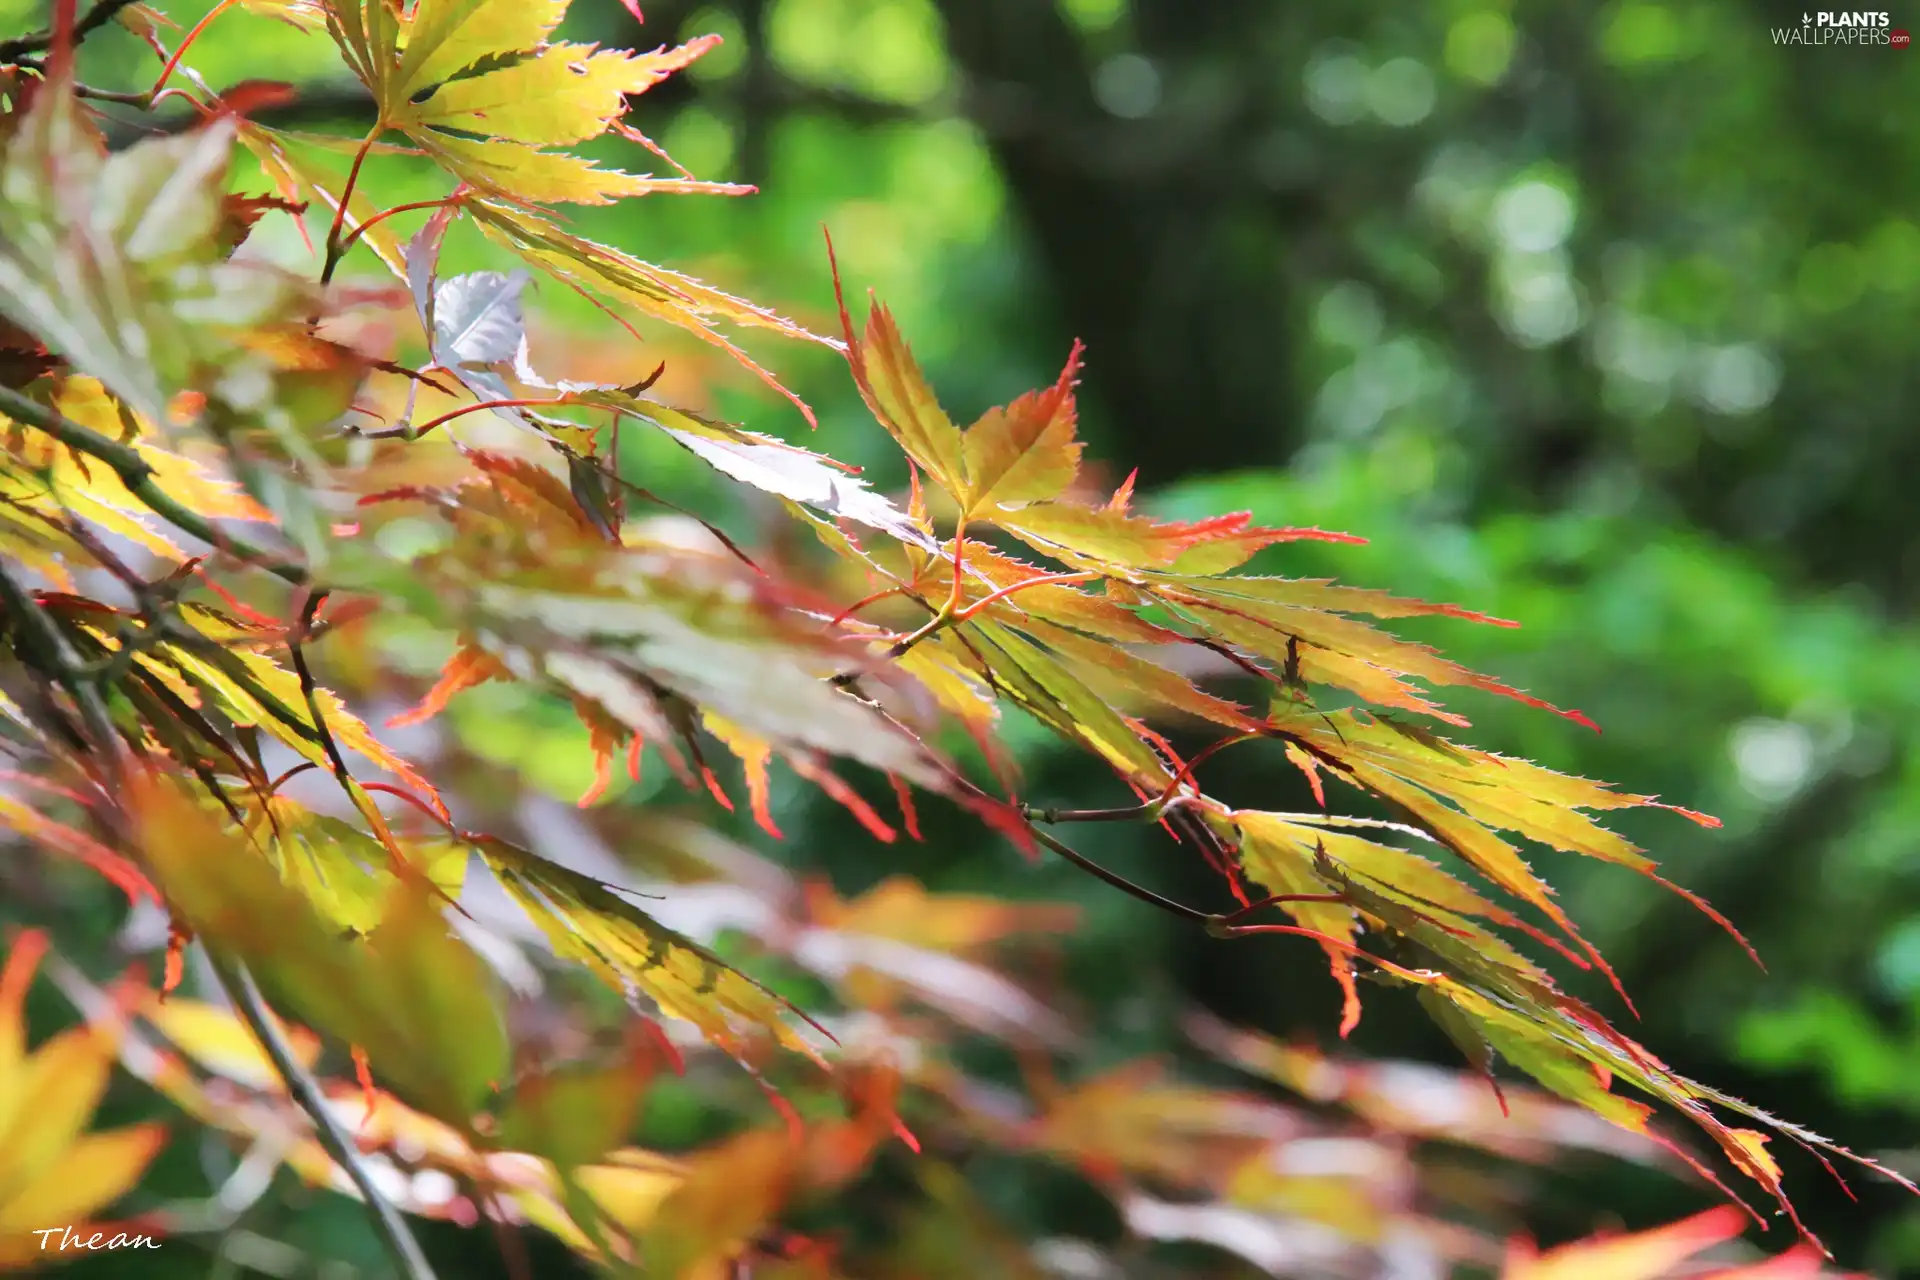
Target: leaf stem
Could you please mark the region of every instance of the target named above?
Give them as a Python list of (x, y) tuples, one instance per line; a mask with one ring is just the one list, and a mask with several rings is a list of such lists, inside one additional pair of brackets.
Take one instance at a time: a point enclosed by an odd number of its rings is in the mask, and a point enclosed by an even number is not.
[(215, 973), (239, 1015), (253, 1033), (287, 1087), (291, 1097), (313, 1123), (319, 1143), (346, 1174), (365, 1201), (379, 1237), (401, 1274), (411, 1280), (434, 1280), (434, 1274), (420, 1246), (396, 1208), (378, 1189), (362, 1157), (340, 1126), (316, 1080), (294, 1057), (253, 977), (241, 963), (211, 953)]
[(149, 103), (155, 101), (178, 66), (184, 54), (213, 20), (233, 4), (236, 0), (220, 0), (184, 36), (181, 43), (163, 66), (162, 72), (146, 96)]
[(964, 567), (964, 538), (966, 526), (966, 516), (963, 510), (956, 524), (954, 535), (954, 570), (951, 590), (948, 601), (942, 608), (942, 614), (950, 614), (959, 608), (963, 591)]
[(1096, 572), (1072, 572), (1041, 575), (1002, 587), (958, 610), (953, 617), (954, 622), (965, 621), (989, 605), (1026, 588), (1047, 585), (1061, 585), (1089, 581), (1104, 576)]
[(574, 403), (562, 397), (561, 398), (510, 398), (484, 401), (459, 407), (416, 427), (411, 424), (401, 427), (375, 431), (354, 430), (353, 434), (372, 440), (391, 439), (415, 440), (445, 423), (471, 413), (507, 408), (572, 407)]
[(392, 216), (399, 213), (430, 208), (438, 208), (465, 201), (467, 197), (465, 186), (446, 197), (430, 200), (406, 203), (383, 210), (356, 226), (339, 242), (339, 255), (344, 255), (371, 227)]
[(318, 283), (325, 285), (329, 283), (350, 242), (343, 242), (341, 234), (344, 227), (351, 198), (365, 160), (373, 144), (387, 129), (383, 121), (377, 120), (356, 152), (347, 178), (338, 198), (337, 210), (326, 240), (326, 257)]
[(275, 559), (268, 553), (235, 536), (223, 532), (161, 490), (154, 480), (154, 469), (135, 449), (106, 437), (32, 401), (9, 387), (0, 386), (0, 413), (47, 433), (68, 447), (99, 459), (114, 470), (130, 493), (163, 519), (211, 546), (249, 564), (262, 568), (293, 585), (304, 585), (309, 578), (300, 566)]
[[(999, 588), (984, 596), (963, 606), (959, 603), (963, 593), (963, 547), (964, 525), (955, 534), (955, 576), (949, 596), (929, 621), (894, 642), (885, 653), (886, 660), (898, 659), (927, 637), (951, 626), (970, 619), (987, 606), (1027, 587), (1088, 581), (1103, 576), (1099, 573), (1081, 572), (1042, 575)], [(893, 593), (889, 590), (867, 598), (843, 613), (837, 621), (866, 604)]]
[(927, 623), (893, 643), (886, 652), (886, 660), (894, 660), (903, 656), (923, 639), (962, 619), (964, 612), (961, 606), (963, 592), (965, 516), (963, 514), (956, 526), (954, 536), (954, 573), (949, 595)]

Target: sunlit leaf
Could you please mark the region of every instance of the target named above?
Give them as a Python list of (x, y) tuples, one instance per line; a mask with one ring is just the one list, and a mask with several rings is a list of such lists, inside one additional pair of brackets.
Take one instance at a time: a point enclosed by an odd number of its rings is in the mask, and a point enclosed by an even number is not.
[(321, 915), (298, 889), (284, 883), (266, 860), (220, 830), (212, 817), (163, 784), (144, 784), (137, 798), (145, 855), (172, 909), (191, 924), (197, 935), (249, 964), (266, 988), (306, 1022), (366, 1051), (376, 1071), (428, 1111), (456, 1125), (467, 1122), (489, 1091), (506, 1077), (508, 1045), (483, 962), (449, 933), (441, 916), (442, 899), (429, 887), (398, 883), (379, 912), (379, 923), (365, 940), (353, 940)]
[(669, 929), (598, 881), (541, 859), (498, 840), (486, 840), (477, 848), (507, 891), (545, 935), (558, 955), (584, 963), (629, 999), (645, 996), (663, 1013), (690, 1022), (719, 1044), (736, 1047), (749, 1029), (769, 1033), (793, 1049), (815, 1054), (815, 1046), (795, 1025), (795, 1012), (783, 1001), (697, 943)]
[(243, 340), (246, 334), (299, 320), (314, 304), (309, 285), (262, 262), (229, 260), (222, 238), (223, 204), (237, 128), (231, 115), (107, 155), (81, 115), (68, 86), (54, 82), (41, 92), (9, 140), (0, 167), (0, 291), (11, 317), (145, 418), (165, 422), (176, 396), (190, 392), (287, 435), (304, 426), (306, 416), (328, 417), (345, 408), (360, 367), (348, 352), (327, 347), (328, 374), (338, 374), (318, 408), (292, 414), (277, 391), (282, 378), (314, 379), (267, 348)]

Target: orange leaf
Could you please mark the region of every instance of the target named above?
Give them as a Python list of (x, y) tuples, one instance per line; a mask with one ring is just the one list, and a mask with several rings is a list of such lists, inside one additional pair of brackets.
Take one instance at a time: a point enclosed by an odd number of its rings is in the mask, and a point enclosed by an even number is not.
[(1744, 1227), (1744, 1216), (1732, 1206), (1720, 1206), (1665, 1227), (1615, 1238), (1580, 1241), (1538, 1254), (1520, 1239), (1511, 1244), (1502, 1280), (1658, 1280), (1701, 1250), (1738, 1236)]
[(1079, 368), (1082, 347), (1076, 342), (1055, 386), (1023, 396), (1003, 408), (992, 409), (965, 431), (961, 444), (965, 479), (963, 507), (970, 516), (997, 505), (1044, 501), (1059, 497), (1077, 478), (1082, 445), (1075, 441), (1075, 409), (1072, 390)]

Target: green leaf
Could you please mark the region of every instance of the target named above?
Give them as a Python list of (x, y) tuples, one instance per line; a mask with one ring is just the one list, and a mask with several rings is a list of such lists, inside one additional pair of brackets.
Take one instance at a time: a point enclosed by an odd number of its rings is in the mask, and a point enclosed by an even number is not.
[(501, 1113), (495, 1138), (502, 1147), (544, 1157), (565, 1171), (593, 1161), (623, 1143), (636, 1117), (651, 1073), (630, 1066), (591, 1066), (575, 1064), (558, 1068), (522, 1081)]
[(365, 941), (350, 940), (301, 892), (283, 881), (270, 862), (221, 828), (207, 811), (166, 783), (141, 782), (131, 798), (146, 860), (171, 909), (209, 944), (245, 962), (266, 988), (304, 1022), (363, 1049), (377, 1072), (405, 1097), (447, 1123), (465, 1129), (490, 1090), (507, 1075), (509, 1046), (489, 973), (480, 958), (450, 934), (440, 913), (444, 899), (425, 883), (395, 884), (382, 905), (377, 926)]
[(312, 372), (311, 356), (347, 375), (317, 409), (320, 414), (338, 414), (358, 377), (359, 365), (342, 351), (307, 335), (275, 330), (305, 317), (313, 302), (309, 285), (264, 263), (229, 261), (221, 223), (236, 130), (231, 115), (105, 156), (65, 82), (50, 82), (38, 93), (0, 158), (0, 296), (10, 317), (149, 421), (166, 422), (174, 397), (189, 390), (286, 435), (299, 425), (280, 403), (279, 383)]

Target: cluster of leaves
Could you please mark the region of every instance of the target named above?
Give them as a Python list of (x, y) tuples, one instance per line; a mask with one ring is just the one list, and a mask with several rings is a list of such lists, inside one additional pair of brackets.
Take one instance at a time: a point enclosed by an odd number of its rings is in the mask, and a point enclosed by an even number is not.
[[(1152, 1062), (1137, 1063), (1070, 1085), (1037, 1088), (1033, 1104), (983, 1099), (992, 1089), (928, 1058), (905, 1068), (871, 1057), (841, 1077), (845, 1116), (813, 1120), (800, 1132), (761, 1127), (679, 1156), (615, 1143), (664, 1058), (638, 1038), (604, 1066), (579, 1063), (520, 1083), (481, 1141), (364, 1082), (327, 1078), (318, 1085), (332, 1116), (354, 1132), (356, 1149), (397, 1204), (418, 1216), (471, 1224), (482, 1211), (551, 1233), (589, 1257), (646, 1258), (652, 1274), (729, 1275), (717, 1260), (782, 1253), (804, 1273), (914, 1276), (1040, 1275), (1034, 1260), (990, 1220), (954, 1164), (968, 1147), (1017, 1153), (1077, 1168), (1105, 1190), (1142, 1238), (1209, 1243), (1277, 1274), (1346, 1274), (1386, 1247), (1402, 1258), (1495, 1265), (1500, 1245), (1448, 1220), (1491, 1190), (1466, 1170), (1413, 1160), (1411, 1146), (1537, 1160), (1584, 1148), (1644, 1162), (1663, 1152), (1537, 1090), (1515, 1089), (1503, 1110), (1475, 1077), (1411, 1064), (1333, 1060), (1195, 1016), (1191, 1037), (1223, 1062), (1313, 1100), (1314, 1108), (1281, 1105), (1258, 1093), (1177, 1082)], [(105, 991), (60, 962), (55, 983), (119, 1045), (122, 1063), (191, 1117), (249, 1147), (289, 1134), (277, 1157), (313, 1184), (351, 1189), (351, 1178), (311, 1136), (272, 1059), (242, 1021), (224, 1008), (126, 983)], [(917, 1173), (928, 1199), (885, 1245), (829, 1269), (819, 1249), (800, 1249), (776, 1227), (782, 1209), (818, 1199), (858, 1178), (878, 1146), (900, 1132), (894, 1109), (906, 1109), (927, 1146)], [(832, 903), (799, 928), (855, 946), (911, 929), (968, 953), (1000, 940), (1000, 929), (1050, 927), (1047, 908), (1014, 917), (980, 900), (928, 895), (898, 881), (852, 903)], [(1508, 1247), (1503, 1274), (1513, 1280), (1657, 1280), (1685, 1257), (1737, 1235), (1744, 1219), (1730, 1207), (1648, 1235), (1581, 1244), (1537, 1256), (1520, 1240)], [(1824, 1275), (1817, 1251), (1804, 1244), (1764, 1264), (1713, 1271), (1719, 1279)], [(321, 1056), (320, 1039), (298, 1027), (284, 1030), (285, 1051), (309, 1070)], [(696, 1072), (703, 1048), (687, 1046)]]
[[(565, 0), (318, 0), (271, 7), (330, 36), (371, 97), (376, 125), (358, 145), (270, 129), (244, 117), (272, 88), (211, 92), (173, 50), (145, 103), (183, 98), (194, 126), (108, 155), (71, 69), (77, 15), (64, 4), (46, 50), (7, 69), (0, 178), (0, 298), (5, 300), (0, 597), (8, 649), (0, 700), (16, 795), (0, 799), (0, 819), (37, 847), (86, 863), (172, 922), (164, 991), (177, 986), (189, 943), (201, 943), (242, 1015), (64, 980), (105, 1046), (198, 1122), (242, 1140), (297, 1133), (283, 1158), (303, 1175), (415, 1213), (533, 1223), (610, 1267), (714, 1276), (773, 1254), (813, 1275), (852, 1267), (777, 1230), (793, 1205), (853, 1183), (890, 1141), (917, 1147), (916, 1130), (1065, 1159), (1106, 1185), (1139, 1235), (1223, 1242), (1269, 1269), (1313, 1267), (1410, 1230), (1439, 1258), (1474, 1261), (1483, 1242), (1412, 1201), (1403, 1149), (1375, 1143), (1363, 1177), (1289, 1163), (1325, 1125), (1263, 1099), (1167, 1082), (1136, 1066), (1009, 1106), (957, 1069), (946, 1046), (964, 1031), (1044, 1054), (1071, 1032), (982, 956), (1045, 917), (893, 883), (866, 899), (744, 911), (763, 957), (813, 974), (886, 1033), (830, 1028), (606, 881), (489, 829), (315, 680), (308, 651), (381, 617), (403, 617), (453, 653), (404, 726), (486, 682), (517, 682), (567, 701), (585, 724), (605, 780), (654, 750), (687, 786), (733, 805), (710, 759), (738, 759), (750, 810), (769, 834), (775, 759), (847, 807), (878, 842), (918, 836), (924, 797), (1036, 854), (1045, 849), (1224, 938), (1283, 932), (1316, 940), (1357, 1024), (1362, 979), (1409, 988), (1490, 1083), (1498, 1062), (1714, 1177), (1706, 1161), (1652, 1127), (1656, 1105), (1685, 1117), (1790, 1214), (1764, 1129), (1821, 1153), (1852, 1154), (1676, 1072), (1558, 985), (1523, 942), (1607, 972), (1522, 854), (1521, 840), (1657, 875), (1653, 861), (1590, 814), (1659, 803), (1452, 742), (1426, 724), (1466, 725), (1432, 690), (1466, 686), (1557, 710), (1367, 620), (1481, 614), (1338, 584), (1235, 572), (1266, 546), (1350, 535), (1253, 525), (1245, 514), (1169, 523), (1133, 510), (1131, 479), (1110, 497), (1085, 493), (1074, 407), (1077, 350), (1055, 383), (959, 428), (941, 407), (884, 306), (833, 339), (567, 230), (554, 205), (730, 187), (608, 171), (565, 149), (625, 126), (626, 100), (701, 54), (708, 41), (643, 56), (551, 41)], [(915, 477), (903, 506), (823, 455), (665, 403), (644, 379), (607, 385), (547, 378), (531, 363), (520, 297), (531, 272), (582, 291), (609, 312), (677, 325), (772, 382), (728, 334), (749, 327), (834, 346)], [(629, 500), (657, 500), (619, 470), (621, 425), (660, 432), (729, 479), (775, 498), (822, 547), (818, 563), (772, 570), (720, 532), (628, 517)], [(527, 943), (596, 975), (632, 1009), (619, 1050), (555, 1063), (513, 1032), (480, 885), (521, 912)], [(681, 1026), (767, 1084), (791, 1121), (679, 1159), (621, 1145), (657, 1067), (681, 1059)], [(1501, 1147), (1551, 1130), (1545, 1097), (1492, 1087), (1479, 1121), (1438, 1132), (1401, 1116), (1368, 1068), (1314, 1065), (1258, 1039), (1200, 1028), (1219, 1056), (1404, 1135)], [(1219, 872), (1241, 909), (1204, 913), (1127, 883), (1053, 833), (1102, 820), (1152, 823)], [(995, 735), (1016, 714), (1103, 759), (1133, 803), (1067, 812), (1025, 806)], [(1256, 738), (1280, 742), (1321, 803), (1304, 814), (1237, 807), (1207, 793), (1199, 772), (1213, 751)], [(444, 199), (382, 210), (358, 180), (368, 154), (395, 146), (432, 157), (452, 183)], [(316, 282), (244, 252), (256, 224), (316, 209), (329, 220)], [(60, 1158), (97, 1164), (84, 1211), (136, 1177), (154, 1137), (88, 1137)], [(411, 304), (427, 343), (419, 368), (354, 343), (355, 318)], [(441, 275), (442, 241), (463, 224), (522, 261), (522, 271)], [(1198, 647), (1258, 683), (1263, 707), (1202, 688), (1167, 655)], [(929, 1157), (926, 1204), (968, 1221), (961, 1183)], [(390, 287), (333, 283), (355, 245), (391, 270)], [(311, 1079), (323, 1042), (351, 1050), (356, 1083)], [(274, 191), (232, 195), (238, 152), (251, 152)], [(1183, 759), (1163, 730), (1199, 724), (1220, 736)], [(963, 1274), (1032, 1271), (1010, 1242)], [(786, 1094), (841, 1099), (840, 1116), (804, 1118)], [(1576, 1274), (1553, 1255), (1512, 1263), (1516, 1275)], [(869, 771), (893, 785), (885, 813), (858, 785)], [(311, 1032), (281, 1031), (254, 983)], [(1388, 816), (1338, 813), (1338, 785)], [(413, 210), (425, 224), (403, 242), (388, 218)], [(248, 521), (278, 529), (271, 547), (233, 529)], [(117, 1038), (131, 1007), (153, 1036)], [(382, 1187), (365, 1153), (392, 1156)], [(358, 1149), (339, 1131), (357, 1104)], [(422, 1265), (389, 1224), (403, 1266)]]

